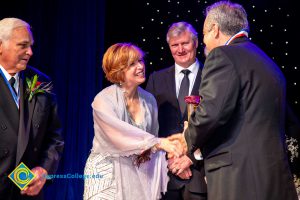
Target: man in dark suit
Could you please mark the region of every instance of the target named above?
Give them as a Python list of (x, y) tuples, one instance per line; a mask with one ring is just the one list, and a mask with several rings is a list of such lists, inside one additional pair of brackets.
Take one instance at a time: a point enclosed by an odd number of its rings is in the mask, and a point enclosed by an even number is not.
[(206, 9), (206, 17), (203, 29), (204, 41), (208, 55), (203, 68), (200, 92), (202, 99), (198, 108), (191, 116), (185, 136), (188, 146), (188, 150), (192, 152), (199, 147), (202, 151), (205, 165), (205, 174), (207, 179), (208, 199), (219, 200), (251, 200), (255, 199), (260, 200), (281, 200), (285, 199), (296, 200), (297, 196), (288, 164), (285, 146), (284, 125), (286, 109), (286, 81), (278, 66), (260, 49), (248, 39), (248, 25), (247, 14), (241, 5), (223, 1), (214, 4)]
[[(55, 173), (63, 150), (64, 143), (61, 137), (61, 125), (57, 113), (57, 104), (55, 99), (55, 95), (51, 92), (51, 83), (48, 77), (32, 67), (28, 67), (27, 64), (33, 53), (31, 47), (33, 43), (33, 39), (30, 27), (26, 22), (16, 18), (5, 18), (0, 21), (0, 89), (1, 92), (0, 99), (0, 199), (10, 200), (19, 199), (43, 199), (41, 190), (46, 182), (46, 175)], [(22, 191), (7, 177), (22, 161), (36, 176), (32, 182)], [(19, 178), (25, 182), (28, 178), (27, 174), (21, 173)]]
[[(146, 90), (153, 94), (157, 101), (158, 107), (159, 137), (167, 137), (175, 133), (180, 133), (183, 131), (184, 123), (187, 119), (186, 103), (184, 101), (183, 97), (189, 95), (199, 95), (199, 87), (201, 78), (202, 64), (196, 59), (196, 50), (198, 46), (198, 42), (197, 33), (191, 24), (184, 22), (173, 23), (169, 29), (167, 35), (167, 40), (173, 57), (176, 63), (173, 66), (151, 74), (147, 83)], [(186, 155), (181, 157), (181, 162), (188, 161), (189, 163), (186, 170), (182, 174), (178, 174), (179, 177), (169, 172), (170, 180), (168, 184), (168, 190), (162, 199), (171, 200), (206, 199), (206, 184), (204, 180), (204, 174), (203, 161), (195, 158), (193, 152), (192, 161)], [(183, 86), (184, 78), (187, 82), (186, 88), (182, 90)], [(183, 95), (181, 95), (182, 92), (187, 92)], [(188, 73), (184, 74), (187, 69)]]

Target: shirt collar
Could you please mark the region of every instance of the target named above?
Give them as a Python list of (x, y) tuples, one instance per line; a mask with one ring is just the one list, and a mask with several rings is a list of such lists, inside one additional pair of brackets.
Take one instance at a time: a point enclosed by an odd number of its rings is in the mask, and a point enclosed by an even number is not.
[(0, 63), (0, 68), (2, 71), (4, 75), (8, 82), (11, 78), (12, 77), (14, 77), (17, 81), (19, 77), (19, 72), (17, 73), (13, 76), (12, 76), (5, 70), (1, 64)]
[(196, 74), (198, 71), (199, 66), (199, 62), (197, 58), (196, 61), (191, 65), (187, 68), (185, 68), (181, 66), (176, 63), (175, 64), (175, 74), (180, 74), (182, 70), (186, 69), (190, 70), (191, 73)]
[(248, 32), (245, 30), (241, 30), (241, 31), (231, 37), (225, 44), (225, 45), (229, 45), (233, 39), (234, 40), (236, 38), (244, 36), (248, 37)]

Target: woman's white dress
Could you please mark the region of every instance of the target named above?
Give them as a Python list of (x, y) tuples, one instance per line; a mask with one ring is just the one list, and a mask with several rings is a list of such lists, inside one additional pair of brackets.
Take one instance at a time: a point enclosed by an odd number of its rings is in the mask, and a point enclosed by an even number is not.
[(86, 162), (85, 171), (84, 200), (101, 199), (134, 200), (155, 200), (161, 198), (161, 192), (166, 192), (168, 179), (167, 172), (167, 164), (164, 152), (159, 151), (151, 155), (151, 160), (141, 164), (139, 168), (133, 164), (134, 158), (145, 150), (150, 148), (158, 142), (157, 134), (158, 132), (157, 109), (156, 101), (152, 95), (141, 88), (138, 88), (139, 99), (144, 119), (142, 123), (138, 125), (134, 123), (127, 111), (122, 88), (117, 85), (112, 85), (101, 91), (95, 98), (92, 104), (93, 109), (94, 127), (95, 135), (93, 141), (93, 147), (90, 155)]

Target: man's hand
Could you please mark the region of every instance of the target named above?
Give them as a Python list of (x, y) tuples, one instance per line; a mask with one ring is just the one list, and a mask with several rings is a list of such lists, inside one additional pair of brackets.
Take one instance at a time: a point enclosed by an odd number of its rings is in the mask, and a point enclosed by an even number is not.
[(39, 193), (43, 187), (46, 181), (46, 177), (48, 174), (46, 170), (44, 168), (40, 167), (36, 167), (31, 170), (35, 175), (35, 177), (33, 181), (22, 191), (21, 192), (22, 195), (34, 196), (39, 194)]
[[(180, 144), (183, 149), (183, 154), (186, 154), (187, 152), (187, 144), (185, 140), (184, 135), (181, 133), (176, 133), (178, 134), (174, 134), (166, 138), (171, 141), (178, 141), (176, 142), (180, 143)], [(168, 156), (168, 158), (173, 158), (174, 156), (174, 155), (169, 153)]]
[[(178, 158), (172, 158), (168, 159), (168, 167), (170, 171), (174, 174), (178, 175), (182, 174), (185, 170), (189, 169), (189, 167), (193, 164), (189, 157), (185, 155), (182, 156)], [(191, 173), (188, 172), (190, 171), (187, 171), (183, 174), (190, 174), (191, 177)]]
[(172, 141), (167, 138), (160, 138), (160, 143), (158, 143), (155, 147), (158, 149), (166, 151), (167, 153), (175, 157), (179, 157), (184, 154), (183, 148), (180, 142), (176, 140), (172, 140)]
[(182, 172), (183, 173), (178, 174), (178, 176), (182, 179), (190, 179), (191, 175), (192, 177), (192, 173), (190, 169), (191, 168), (187, 168), (187, 169)]
[[(172, 141), (176, 141), (181, 144), (181, 145), (183, 149), (183, 154), (186, 154), (187, 152), (187, 144), (185, 140), (184, 133), (188, 127), (188, 123), (186, 120), (184, 123), (184, 129), (182, 133), (180, 133), (172, 134), (172, 135), (168, 137), (167, 136), (168, 140)], [(168, 154), (168, 159), (174, 157), (174, 155), (170, 154)]]

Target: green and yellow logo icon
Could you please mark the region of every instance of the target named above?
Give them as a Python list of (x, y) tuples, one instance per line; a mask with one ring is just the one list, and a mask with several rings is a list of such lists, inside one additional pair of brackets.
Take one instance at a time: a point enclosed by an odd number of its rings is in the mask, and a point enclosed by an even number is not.
[(21, 189), (19, 190), (24, 190), (27, 185), (30, 184), (35, 177), (35, 176), (29, 168), (22, 162), (11, 172), (11, 173), (8, 177)]

